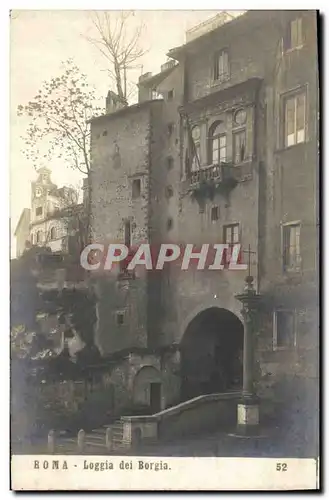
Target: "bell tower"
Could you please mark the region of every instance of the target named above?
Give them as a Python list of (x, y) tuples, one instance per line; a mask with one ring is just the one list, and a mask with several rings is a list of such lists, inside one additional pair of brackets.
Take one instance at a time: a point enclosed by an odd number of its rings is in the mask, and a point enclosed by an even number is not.
[(32, 209), (31, 214), (31, 223), (43, 220), (47, 215), (47, 205), (48, 195), (57, 187), (51, 180), (51, 170), (45, 167), (41, 167), (37, 172), (38, 176), (36, 181), (32, 182), (31, 187), (31, 205)]

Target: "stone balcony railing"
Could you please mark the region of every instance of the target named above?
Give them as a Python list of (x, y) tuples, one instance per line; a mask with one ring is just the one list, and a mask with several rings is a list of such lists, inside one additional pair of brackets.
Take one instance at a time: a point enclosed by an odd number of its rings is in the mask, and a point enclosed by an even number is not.
[(202, 183), (212, 181), (216, 184), (223, 184), (228, 183), (233, 185), (240, 181), (249, 179), (252, 174), (252, 158), (248, 159), (240, 165), (236, 165), (229, 161), (210, 165), (191, 172), (190, 179), (191, 188), (198, 186)]

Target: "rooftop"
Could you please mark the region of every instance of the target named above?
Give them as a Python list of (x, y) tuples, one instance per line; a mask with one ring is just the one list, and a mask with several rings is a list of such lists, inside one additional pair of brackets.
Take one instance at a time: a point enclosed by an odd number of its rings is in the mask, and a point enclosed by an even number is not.
[(244, 11), (221, 11), (220, 13), (192, 28), (186, 31), (186, 44), (197, 38), (225, 24), (233, 20), (246, 12)]

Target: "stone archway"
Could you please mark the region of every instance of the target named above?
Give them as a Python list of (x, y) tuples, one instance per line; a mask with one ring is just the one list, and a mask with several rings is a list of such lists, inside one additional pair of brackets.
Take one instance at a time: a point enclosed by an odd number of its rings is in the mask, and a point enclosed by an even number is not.
[(154, 366), (145, 366), (139, 370), (135, 376), (133, 384), (133, 400), (134, 406), (144, 408), (152, 413), (155, 413), (161, 410), (162, 390), (162, 381), (160, 372)]
[(239, 318), (229, 310), (216, 307), (212, 307), (199, 312), (188, 325), (180, 343), (181, 353), (181, 397), (183, 401), (202, 394), (221, 392), (226, 392), (242, 388), (243, 358), (243, 336), (244, 330), (243, 325)]

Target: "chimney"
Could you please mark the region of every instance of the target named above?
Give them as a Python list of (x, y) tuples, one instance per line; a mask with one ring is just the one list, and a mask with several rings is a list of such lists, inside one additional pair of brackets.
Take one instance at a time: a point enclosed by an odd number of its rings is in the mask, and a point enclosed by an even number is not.
[(145, 81), (147, 84), (147, 80), (152, 77), (152, 72), (147, 72), (139, 77), (138, 88), (138, 101), (139, 103), (147, 101), (151, 99), (152, 98), (151, 96), (152, 92), (148, 85), (144, 85)]
[(109, 114), (114, 112), (124, 107), (128, 106), (128, 104), (126, 100), (119, 97), (117, 94), (110, 90), (107, 95), (106, 100), (106, 114)]
[(170, 60), (165, 63), (161, 65), (161, 72), (163, 72), (171, 68), (175, 67), (176, 63), (176, 61), (171, 59), (172, 60)]

